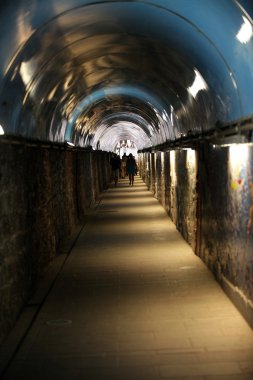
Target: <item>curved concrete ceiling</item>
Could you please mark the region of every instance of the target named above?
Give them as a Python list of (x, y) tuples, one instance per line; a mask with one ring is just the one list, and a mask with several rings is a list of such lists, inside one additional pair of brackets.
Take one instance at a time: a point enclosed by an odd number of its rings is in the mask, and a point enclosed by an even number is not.
[(183, 0), (119, 1), (55, 0), (21, 0), (0, 4), (0, 47), (2, 52), (0, 65), (0, 122), (6, 134), (42, 140), (60, 142), (69, 141), (78, 146), (97, 146), (98, 141), (102, 150), (113, 150), (119, 140), (126, 139), (133, 140), (138, 149), (173, 141), (183, 135), (211, 130), (218, 124), (233, 121), (253, 114), (253, 34), (252, 21), (253, 7), (250, 0)]

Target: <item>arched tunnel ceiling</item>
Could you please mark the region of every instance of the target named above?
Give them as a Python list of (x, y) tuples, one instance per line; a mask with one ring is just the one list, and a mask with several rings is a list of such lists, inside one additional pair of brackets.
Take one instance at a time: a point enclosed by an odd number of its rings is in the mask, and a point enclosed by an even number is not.
[(199, 133), (213, 129), (217, 123), (233, 121), (253, 114), (252, 90), (253, 76), (252, 3), (245, 0), (187, 0), (121, 1), (49, 0), (22, 0), (0, 3), (0, 46), (4, 56), (1, 61), (0, 94), (0, 122), (6, 134), (42, 140), (61, 142), (70, 141), (79, 146), (97, 146), (98, 141), (103, 150), (113, 150), (118, 140), (127, 139), (134, 141), (138, 149), (153, 146), (174, 140), (188, 133)]

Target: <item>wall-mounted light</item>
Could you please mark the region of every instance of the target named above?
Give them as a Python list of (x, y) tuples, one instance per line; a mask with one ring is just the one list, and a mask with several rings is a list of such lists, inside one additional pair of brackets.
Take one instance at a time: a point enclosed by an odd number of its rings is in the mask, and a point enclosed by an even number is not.
[(73, 142), (67, 141), (66, 140), (66, 144), (69, 146), (74, 147), (76, 145), (72, 143)]
[(0, 135), (4, 135), (5, 133), (3, 128), (0, 124)]

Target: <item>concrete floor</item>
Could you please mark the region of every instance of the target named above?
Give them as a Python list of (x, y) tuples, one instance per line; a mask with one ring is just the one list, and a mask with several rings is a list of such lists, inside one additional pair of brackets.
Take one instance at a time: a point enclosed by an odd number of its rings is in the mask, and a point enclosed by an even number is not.
[(121, 180), (117, 187), (111, 187), (104, 193), (100, 203), (83, 229), (74, 247), (60, 264), (60, 270), (39, 310), (33, 314), (32, 310), (39, 305), (39, 292), (27, 307), (23, 322), (32, 314), (34, 319), (3, 378), (5, 380), (53, 380), (58, 379), (65, 380), (155, 380), (159, 379), (216, 380), (253, 380), (253, 331), (217, 284), (210, 272), (181, 237), (161, 206), (137, 176), (134, 187), (130, 187), (127, 180)]

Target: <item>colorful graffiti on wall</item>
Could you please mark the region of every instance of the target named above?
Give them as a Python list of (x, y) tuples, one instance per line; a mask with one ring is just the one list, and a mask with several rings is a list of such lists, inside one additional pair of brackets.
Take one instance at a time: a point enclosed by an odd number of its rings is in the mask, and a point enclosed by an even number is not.
[(253, 238), (253, 172), (252, 174), (253, 167), (252, 148), (247, 144), (239, 144), (237, 145), (233, 145), (229, 147), (229, 161), (231, 180), (231, 189), (236, 192), (236, 196), (238, 201), (241, 205), (241, 215), (246, 225), (245, 229), (247, 233), (248, 238)]

